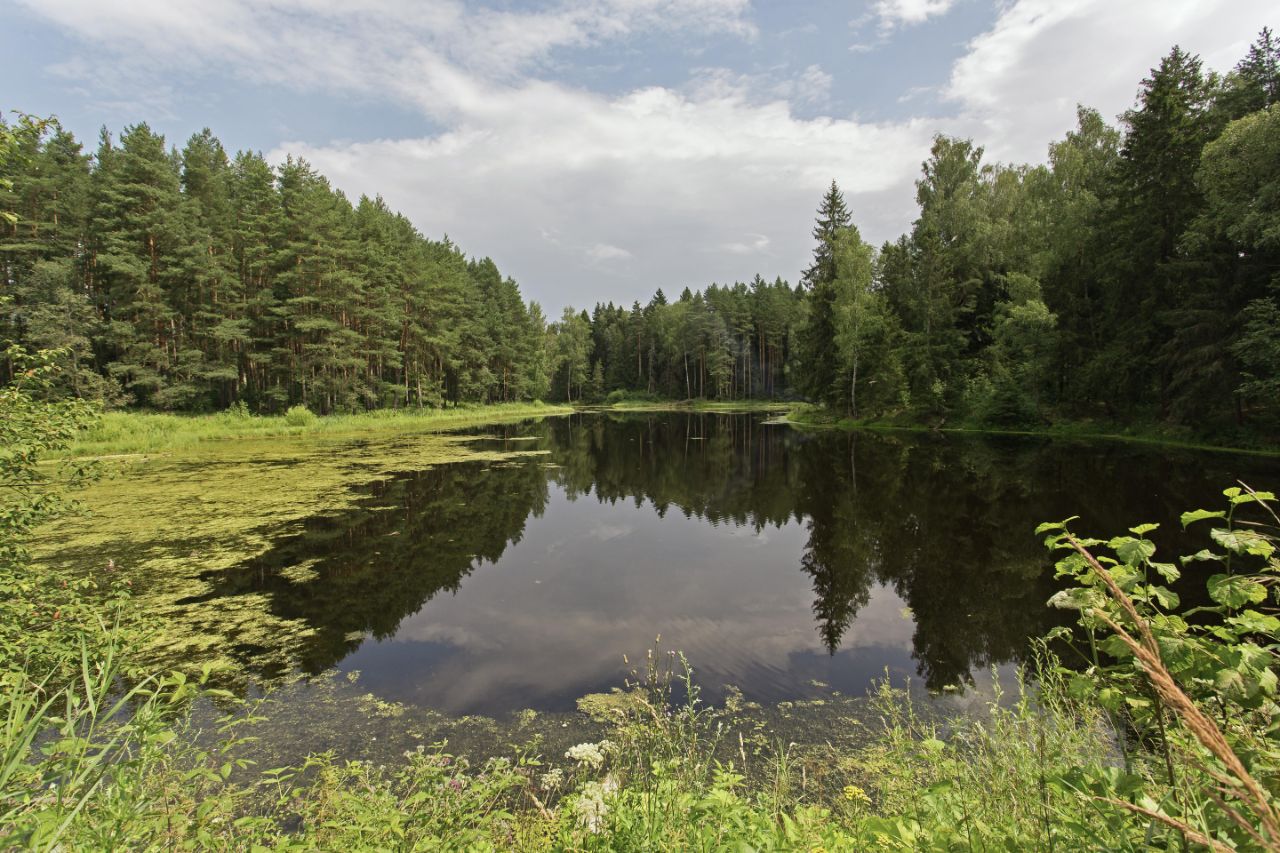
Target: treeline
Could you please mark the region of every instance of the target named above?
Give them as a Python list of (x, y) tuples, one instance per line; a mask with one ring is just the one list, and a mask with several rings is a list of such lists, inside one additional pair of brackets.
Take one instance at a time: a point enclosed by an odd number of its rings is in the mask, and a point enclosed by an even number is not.
[[(544, 321), (539, 306), (525, 303), (515, 282), (501, 275), (491, 259), (469, 260), (452, 242), (427, 240), (379, 199), (362, 198), (354, 205), (306, 163), (292, 158), (274, 169), (259, 154), (242, 152), (231, 158), (209, 130), (192, 136), (180, 153), (143, 123), (126, 129), (117, 144), (105, 130), (93, 157), (58, 125), (27, 121), (17, 124), (17, 149), (0, 178), (0, 209), (12, 214), (0, 222), (0, 343), (64, 350), (63, 390), (69, 394), (162, 409), (210, 410), (243, 403), (255, 411), (272, 412), (300, 403), (322, 413), (389, 406), (437, 406), (445, 402), (529, 400), (545, 392)], [(0, 362), (0, 382), (8, 379), (13, 366)]]
[(1204, 72), (1200, 59), (1175, 47), (1152, 71), (1116, 130), (1092, 110), (1080, 108), (1077, 129), (1049, 147), (1049, 164), (1032, 167), (983, 163), (983, 151), (969, 141), (938, 137), (916, 185), (920, 214), (909, 233), (875, 250), (862, 241), (834, 185), (821, 206), (815, 263), (806, 274), (811, 316), (802, 336), (801, 388), (808, 394), (854, 416), (876, 416), (904, 408), (936, 420), (952, 414), (995, 423), (1033, 423), (1057, 416), (1163, 420), (1205, 427), (1275, 417), (1280, 401), (1280, 106), (1280, 44), (1265, 29), (1244, 58), (1226, 77)]
[(1204, 70), (1199, 59), (1175, 47), (1141, 84), (1135, 105), (1114, 129), (1092, 109), (1080, 108), (1077, 128), (1050, 147), (1047, 165), (992, 165), (972, 141), (938, 136), (916, 185), (919, 215), (909, 233), (876, 249), (863, 241), (834, 182), (818, 210), (814, 261), (794, 290), (781, 282), (707, 288), (668, 305), (661, 292), (646, 306), (597, 305), (593, 313), (567, 311), (553, 327), (557, 398), (575, 400), (641, 392), (680, 397), (803, 396), (855, 417), (900, 416), (937, 423), (952, 418), (996, 424), (1036, 424), (1059, 418), (1146, 419), (1208, 427), (1273, 420), (1280, 411), (1280, 113), (1280, 45), (1265, 28), (1240, 64), (1225, 77)]
[(770, 284), (758, 276), (749, 285), (711, 286), (696, 294), (686, 287), (677, 301), (668, 302), (661, 288), (644, 308), (637, 301), (629, 310), (613, 304), (597, 304), (591, 314), (566, 307), (560, 321), (550, 327), (549, 359), (553, 366), (552, 399), (574, 401), (598, 401), (608, 396), (643, 394), (671, 398), (706, 398), (731, 399), (790, 396), (796, 356), (796, 332), (803, 324), (806, 308), (806, 292), (779, 279)]
[(258, 154), (227, 155), (209, 131), (194, 135), (179, 153), (143, 124), (128, 128), (116, 145), (105, 132), (92, 157), (65, 131), (21, 125), (19, 152), (0, 175), (0, 210), (17, 215), (0, 223), (1, 337), (29, 348), (64, 348), (66, 392), (151, 407), (196, 410), (244, 404), (264, 413), (303, 403), (318, 411), (544, 398), (589, 402), (639, 395), (672, 398), (807, 398), (850, 416), (1023, 425), (1082, 418), (1179, 423), (1200, 429), (1273, 427), (1280, 412), (1280, 107), (1280, 44), (1266, 29), (1228, 75), (1206, 72), (1198, 58), (1175, 47), (1141, 83), (1135, 105), (1113, 128), (1094, 110), (1079, 108), (1077, 128), (1049, 147), (1048, 163), (1036, 166), (987, 163), (973, 141), (938, 136), (916, 186), (919, 215), (909, 233), (876, 249), (863, 241), (835, 183), (820, 206), (813, 263), (794, 287), (781, 279), (711, 286), (669, 302), (660, 289), (646, 305), (597, 304), (592, 312), (568, 309), (551, 325), (488, 260), (469, 260), (453, 243), (428, 240), (376, 198), (352, 204), (301, 160), (271, 168)]

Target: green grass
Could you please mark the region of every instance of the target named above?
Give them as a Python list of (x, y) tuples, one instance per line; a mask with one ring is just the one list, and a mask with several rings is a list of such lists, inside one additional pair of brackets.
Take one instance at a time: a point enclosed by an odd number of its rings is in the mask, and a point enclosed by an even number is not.
[[(1066, 699), (1055, 681), (1037, 696), (1025, 689), (1013, 704), (994, 702), (982, 713), (929, 722), (906, 694), (884, 687), (873, 701), (879, 718), (868, 722), (864, 750), (803, 751), (778, 740), (758, 749), (761, 734), (744, 726), (735, 705), (712, 708), (696, 702), (697, 688), (681, 659), (655, 654), (631, 704), (617, 711), (602, 738), (551, 751), (540, 741), (511, 745), (509, 755), (472, 763), (438, 743), (409, 749), (397, 760), (379, 764), (322, 753), (286, 766), (254, 766), (239, 755), (258, 705), (226, 719), (217, 744), (200, 746), (183, 701), (204, 688), (176, 677), (145, 681), (131, 693), (132, 713), (110, 706), (109, 685), (117, 674), (110, 659), (52, 697), (46, 709), (18, 690), (0, 697), (0, 709), (25, 734), (55, 728), (65, 732), (57, 750), (19, 749), (8, 755), (0, 798), (0, 842), (32, 849), (555, 850), (853, 850), (1070, 849), (1086, 840), (1075, 827), (1090, 820), (1090, 799), (1044, 781), (1067, 766), (1114, 766), (1108, 732), (1097, 711)], [(1142, 833), (1101, 824), (1091, 829), (1093, 849), (1137, 850)], [(692, 701), (671, 705), (672, 685), (681, 681), (691, 688)], [(763, 770), (747, 776), (750, 762)]]
[(107, 412), (96, 425), (76, 438), (61, 455), (77, 457), (159, 453), (183, 449), (206, 442), (232, 439), (319, 435), (335, 436), (371, 432), (427, 432), (457, 429), (528, 418), (570, 413), (573, 408), (537, 402), (465, 406), (443, 409), (387, 409), (357, 414), (307, 418), (287, 415), (273, 416), (254, 416), (228, 412), (206, 415), (124, 412)]

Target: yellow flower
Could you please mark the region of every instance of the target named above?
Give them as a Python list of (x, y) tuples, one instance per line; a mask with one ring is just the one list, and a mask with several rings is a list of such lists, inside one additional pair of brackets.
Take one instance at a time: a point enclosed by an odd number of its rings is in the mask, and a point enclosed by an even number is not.
[(846, 785), (843, 790), (844, 798), (848, 801), (853, 802), (855, 801), (865, 803), (869, 803), (870, 799), (865, 790), (858, 786), (854, 785)]

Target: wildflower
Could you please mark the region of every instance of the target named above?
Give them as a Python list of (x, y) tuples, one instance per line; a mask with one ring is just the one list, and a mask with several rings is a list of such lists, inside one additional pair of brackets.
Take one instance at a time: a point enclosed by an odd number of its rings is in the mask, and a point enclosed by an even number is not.
[(539, 778), (541, 788), (548, 791), (557, 788), (562, 784), (564, 776), (563, 771), (559, 768), (555, 768), (543, 774)]
[(465, 785), (464, 781), (461, 778), (455, 777), (449, 780), (447, 784), (453, 791), (461, 791)]
[(591, 743), (583, 743), (570, 747), (565, 754), (566, 758), (576, 761), (593, 769), (597, 769), (603, 765), (605, 758), (598, 744)]
[(851, 802), (870, 803), (870, 799), (863, 788), (850, 784), (843, 787), (843, 795), (845, 800)]
[(609, 810), (605, 797), (608, 792), (606, 788), (599, 783), (593, 782), (588, 782), (574, 802), (573, 807), (581, 824), (592, 833), (600, 833), (604, 826), (604, 820)]

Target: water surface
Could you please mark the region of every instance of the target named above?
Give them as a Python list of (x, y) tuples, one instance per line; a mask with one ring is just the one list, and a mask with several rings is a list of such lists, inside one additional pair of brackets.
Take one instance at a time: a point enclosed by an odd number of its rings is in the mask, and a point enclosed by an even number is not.
[[(203, 573), (204, 590), (180, 604), (234, 612), (236, 600), (266, 602), (274, 617), (309, 628), (290, 653), (292, 665), (308, 673), (359, 670), (361, 683), (380, 697), (461, 714), (570, 709), (578, 696), (617, 685), (661, 633), (663, 648), (683, 651), (713, 700), (729, 684), (762, 703), (827, 693), (860, 694), (878, 677), (913, 678), (934, 689), (965, 682), (978, 670), (1023, 659), (1029, 639), (1070, 618), (1044, 607), (1055, 588), (1049, 557), (1032, 531), (1038, 522), (1080, 514), (1079, 530), (1110, 536), (1144, 520), (1165, 522), (1161, 545), (1181, 545), (1172, 529), (1181, 510), (1219, 504), (1221, 489), (1241, 477), (1261, 489), (1280, 484), (1280, 464), (1275, 459), (1107, 442), (906, 434), (802, 432), (755, 415), (589, 413), (491, 429), (480, 448), (525, 454), (502, 461), (465, 462), (386, 475), (357, 487), (358, 498), (340, 510), (312, 516), (274, 537), (258, 557)], [(235, 650), (251, 669), (262, 638)]]

